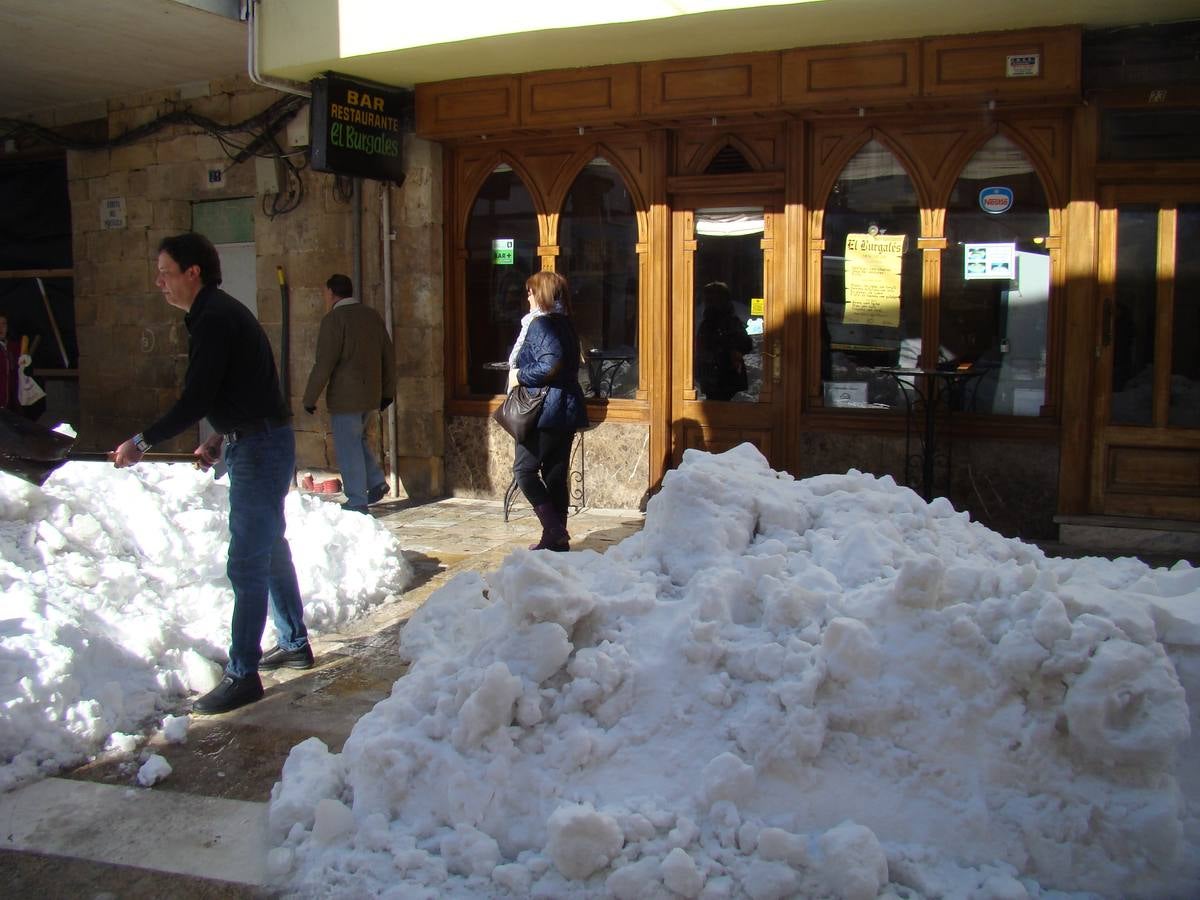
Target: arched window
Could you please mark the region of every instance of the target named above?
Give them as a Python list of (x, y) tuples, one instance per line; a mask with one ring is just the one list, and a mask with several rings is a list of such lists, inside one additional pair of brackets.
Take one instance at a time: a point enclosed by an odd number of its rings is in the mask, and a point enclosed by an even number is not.
[(1008, 415), (1038, 416), (1044, 401), (1050, 273), (1050, 255), (1046, 245), (1049, 228), (1048, 201), (1032, 164), (1019, 147), (1001, 134), (988, 141), (965, 166), (948, 200), (946, 216), (947, 247), (942, 260), (938, 364), (960, 366), (967, 364), (987, 369), (967, 407), (970, 411)]
[(638, 389), (638, 289), (637, 224), (633, 200), (620, 175), (607, 160), (598, 156), (582, 169), (566, 195), (559, 225), (559, 252), (556, 269), (569, 280), (573, 316), (586, 360), (580, 372), (584, 392), (593, 397), (632, 398)]
[(528, 310), (525, 280), (539, 268), (537, 219), (531, 196), (515, 172), (507, 164), (499, 164), (482, 185), (472, 208), (466, 231), (466, 272), (467, 383), (472, 394), (501, 394), (505, 392), (507, 375), (505, 368), (511, 347), (519, 334), (521, 318)]
[(877, 141), (871, 139), (847, 164), (830, 194), (824, 214), (825, 249), (822, 261), (821, 370), (827, 407), (889, 407), (904, 405), (894, 378), (871, 371), (878, 367), (918, 365), (922, 325), (922, 261), (917, 242), (921, 230), (918, 200), (910, 178), (893, 154)]

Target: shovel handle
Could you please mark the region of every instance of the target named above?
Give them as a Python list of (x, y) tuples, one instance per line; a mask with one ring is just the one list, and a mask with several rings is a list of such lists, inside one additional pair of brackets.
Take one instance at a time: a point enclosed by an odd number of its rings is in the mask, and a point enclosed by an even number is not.
[[(194, 463), (198, 460), (194, 454), (181, 452), (151, 452), (143, 454), (141, 461), (170, 463), (175, 462), (187, 462)], [(87, 451), (71, 450), (65, 458), (69, 461), (92, 462), (112, 462), (108, 451)]]

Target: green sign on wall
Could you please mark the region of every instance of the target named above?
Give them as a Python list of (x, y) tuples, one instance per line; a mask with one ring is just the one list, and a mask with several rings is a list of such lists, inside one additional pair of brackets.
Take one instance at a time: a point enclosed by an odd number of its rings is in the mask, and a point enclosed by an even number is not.
[(492, 260), (494, 265), (513, 265), (515, 261), (515, 243), (514, 239), (493, 239), (493, 246)]

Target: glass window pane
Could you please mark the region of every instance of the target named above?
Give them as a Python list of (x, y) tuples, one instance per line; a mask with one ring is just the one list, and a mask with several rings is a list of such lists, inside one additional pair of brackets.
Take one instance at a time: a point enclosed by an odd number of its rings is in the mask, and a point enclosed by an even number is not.
[(1200, 238), (1200, 204), (1183, 204), (1178, 207), (1176, 234), (1176, 266), (1174, 288), (1172, 367), (1168, 421), (1172, 427), (1200, 427), (1200, 263), (1194, 251)]
[(1110, 420), (1118, 424), (1151, 425), (1153, 415), (1153, 399), (1157, 279), (1158, 209), (1153, 205), (1129, 205), (1118, 209), (1117, 230), (1117, 264), (1115, 284), (1115, 306), (1112, 325), (1113, 365)]
[(825, 251), (823, 255), (821, 289), (822, 307), (821, 362), (826, 406), (851, 407), (896, 407), (904, 404), (895, 380), (872, 370), (881, 367), (918, 365), (921, 348), (921, 252), (917, 246), (920, 224), (918, 201), (910, 178), (891, 152), (874, 140), (866, 144), (845, 167), (832, 191), (824, 214)]
[(538, 240), (537, 221), (530, 194), (510, 166), (500, 164), (483, 184), (473, 206), (466, 233), (466, 271), (467, 381), (472, 394), (505, 394), (507, 374), (503, 367), (520, 330), (520, 320), (528, 310), (525, 280), (540, 267), (536, 252)]
[(764, 211), (762, 207), (700, 209), (695, 212), (696, 249), (693, 256), (694, 310), (694, 385), (699, 399), (714, 401), (758, 402), (762, 386), (763, 296), (763, 257)]
[(948, 246), (942, 261), (938, 366), (958, 367), (967, 364), (987, 369), (967, 407), (972, 411), (1008, 415), (1037, 416), (1044, 402), (1047, 316), (1050, 281), (1049, 253), (1045, 245), (1049, 227), (1048, 204), (1038, 176), (1022, 150), (1000, 134), (984, 145), (966, 165), (954, 188), (947, 207), (946, 232)]
[(1102, 111), (1101, 118), (1099, 155), (1102, 160), (1185, 160), (1197, 158), (1197, 148), (1200, 143), (1200, 111), (1192, 109), (1116, 110)]
[(586, 365), (581, 366), (580, 379), (586, 394), (596, 397), (633, 398), (638, 388), (638, 288), (637, 225), (633, 201), (618, 172), (604, 158), (596, 158), (580, 172), (566, 197), (560, 221), (557, 270), (567, 278), (571, 289), (572, 313), (586, 358)]

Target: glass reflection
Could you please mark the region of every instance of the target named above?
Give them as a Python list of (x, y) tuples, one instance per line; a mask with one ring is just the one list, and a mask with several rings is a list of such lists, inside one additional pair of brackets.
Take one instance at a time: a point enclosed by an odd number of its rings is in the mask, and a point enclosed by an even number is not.
[(937, 365), (948, 367), (974, 366), (987, 369), (968, 407), (973, 412), (1037, 417), (1044, 402), (1047, 317), (1050, 282), (1049, 252), (1045, 245), (1049, 227), (1048, 204), (1035, 170), (1020, 148), (999, 134), (981, 148), (964, 169), (953, 190), (946, 210), (947, 249), (943, 255)]
[(1178, 208), (1176, 230), (1176, 263), (1174, 287), (1172, 369), (1168, 421), (1169, 425), (1179, 427), (1200, 427), (1200, 260), (1192, 249), (1198, 246), (1200, 239), (1200, 204), (1181, 204)]
[(763, 372), (763, 255), (764, 211), (762, 207), (700, 209), (695, 212), (696, 248), (693, 259), (694, 385), (698, 398), (712, 401), (757, 402), (761, 392)]
[(633, 398), (638, 388), (638, 288), (637, 225), (633, 200), (618, 172), (604, 158), (597, 157), (580, 172), (565, 199), (559, 230), (559, 255), (556, 269), (568, 278), (572, 296), (572, 316), (578, 330), (585, 358), (580, 370), (580, 381), (586, 394), (593, 397)]
[(1158, 208), (1153, 205), (1129, 205), (1119, 209), (1117, 219), (1117, 262), (1115, 284), (1115, 306), (1112, 319), (1113, 365), (1110, 420), (1116, 424), (1151, 425), (1153, 414), (1156, 303), (1157, 285)]
[[(921, 252), (917, 245), (919, 212), (915, 191), (907, 173), (888, 149), (872, 139), (852, 158), (840, 175), (827, 204), (824, 217), (825, 251), (822, 262), (821, 368), (826, 407), (887, 408), (904, 404), (895, 379), (872, 370), (878, 367), (919, 365), (921, 350)], [(859, 246), (864, 237), (876, 245)]]
[(467, 226), (465, 275), (467, 347), (467, 384), (473, 394), (505, 394), (507, 374), (504, 368), (511, 347), (519, 333), (521, 317), (529, 310), (524, 282), (540, 266), (536, 253), (538, 237), (536, 216), (530, 194), (511, 167), (501, 163), (489, 176), (476, 197)]

